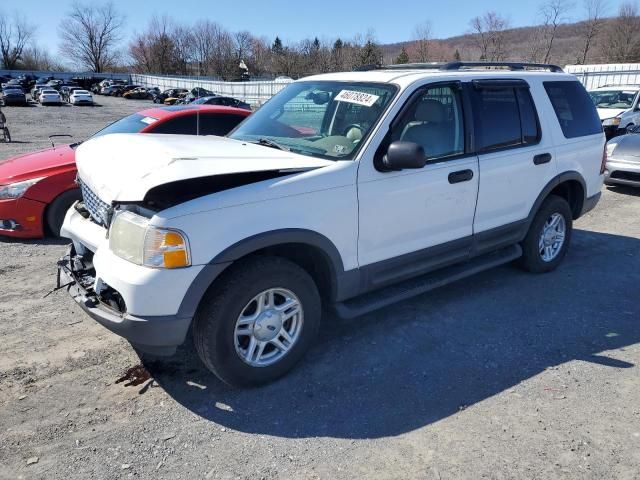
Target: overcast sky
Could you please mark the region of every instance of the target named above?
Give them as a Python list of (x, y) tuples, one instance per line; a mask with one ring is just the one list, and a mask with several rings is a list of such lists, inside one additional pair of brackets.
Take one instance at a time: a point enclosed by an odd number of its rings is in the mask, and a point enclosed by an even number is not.
[[(527, 0), (488, 0), (484, 1), (458, 0), (404, 0), (400, 1), (386, 0), (325, 0), (316, 2), (301, 0), (240, 0), (236, 1), (188, 0), (157, 0), (149, 1), (113, 0), (116, 7), (126, 15), (126, 35), (142, 30), (151, 16), (156, 13), (161, 15), (165, 13), (177, 21), (191, 23), (203, 17), (217, 22), (232, 31), (247, 30), (258, 36), (265, 36), (272, 40), (277, 34), (285, 41), (296, 41), (309, 37), (332, 39), (338, 36), (348, 39), (358, 33), (364, 33), (373, 28), (379, 43), (391, 43), (410, 39), (416, 24), (427, 20), (431, 21), (434, 37), (442, 38), (467, 33), (470, 18), (490, 10), (494, 10), (509, 18), (513, 27), (531, 25), (536, 19), (539, 2)], [(52, 3), (41, 0), (22, 0), (15, 2), (0, 2), (0, 8), (6, 12), (14, 10), (27, 16), (38, 28), (37, 37), (38, 43), (56, 53), (58, 42), (57, 27), (74, 0), (58, 0)], [(583, 0), (575, 0), (570, 20), (578, 20), (584, 16)], [(609, 0), (609, 16), (614, 16), (622, 0)], [(101, 0), (92, 0), (95, 5)]]

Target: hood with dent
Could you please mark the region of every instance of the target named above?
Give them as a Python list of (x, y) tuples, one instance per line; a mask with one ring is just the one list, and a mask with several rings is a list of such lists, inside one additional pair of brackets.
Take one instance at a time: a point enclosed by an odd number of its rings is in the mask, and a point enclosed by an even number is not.
[(144, 200), (146, 193), (154, 187), (182, 180), (240, 173), (276, 171), (302, 171), (332, 165), (332, 161), (309, 157), (271, 148), (221, 137), (153, 134), (112, 134), (91, 139), (78, 147), (76, 154), (77, 165), (80, 179), (104, 201), (110, 203), (114, 201), (135, 202)]
[(58, 173), (62, 170), (75, 169), (75, 151), (68, 145), (62, 145), (54, 148), (50, 148), (22, 155), (9, 158), (5, 160), (0, 160), (0, 184), (11, 183), (34, 178), (46, 176), (53, 173)]
[(604, 108), (597, 108), (597, 110), (600, 120), (603, 120), (615, 117), (627, 111), (629, 109), (624, 109)]

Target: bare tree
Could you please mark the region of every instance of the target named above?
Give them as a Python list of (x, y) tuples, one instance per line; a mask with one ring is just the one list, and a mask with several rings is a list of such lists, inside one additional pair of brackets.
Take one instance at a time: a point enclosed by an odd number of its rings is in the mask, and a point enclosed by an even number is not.
[(33, 36), (35, 31), (35, 27), (29, 24), (24, 17), (20, 16), (16, 13), (11, 18), (0, 11), (0, 52), (2, 56), (2, 63), (6, 69), (16, 69), (18, 64), (22, 57), (25, 48)]
[(542, 18), (541, 33), (541, 37), (543, 48), (543, 55), (542, 59), (544, 63), (549, 63), (554, 43), (559, 26), (567, 21), (568, 17), (568, 13), (573, 7), (573, 3), (567, 0), (549, 0), (540, 6), (540, 14)]
[(32, 44), (24, 49), (20, 66), (26, 70), (37, 70), (50, 71), (57, 70), (60, 68), (53, 61), (50, 56), (48, 51), (35, 44)]
[(497, 61), (501, 61), (505, 59), (507, 54), (506, 49), (505, 32), (509, 27), (509, 21), (504, 17), (494, 11), (490, 11), (481, 16), (473, 18), (470, 23), (476, 44), (480, 51), (480, 60)]
[(578, 58), (579, 64), (585, 64), (587, 60), (589, 52), (591, 49), (595, 40), (600, 34), (605, 23), (605, 13), (607, 5), (605, 0), (583, 0), (583, 4), (587, 14), (587, 18), (579, 28), (579, 32), (583, 42), (582, 48)]
[(117, 56), (117, 46), (121, 39), (121, 31), (124, 24), (124, 17), (117, 11), (112, 3), (108, 2), (99, 6), (91, 4), (74, 3), (69, 14), (61, 23), (59, 27), (59, 35), (61, 39), (61, 50), (71, 61), (95, 72), (101, 72), (115, 63)]
[(638, 15), (638, 7), (636, 3), (627, 2), (620, 5), (618, 16), (611, 21), (607, 28), (604, 41), (604, 46), (605, 56), (608, 61), (619, 62), (632, 62), (640, 59), (640, 19)]
[(414, 42), (409, 51), (414, 54), (409, 56), (410, 60), (423, 63), (428, 62), (431, 58), (431, 49), (432, 27), (430, 21), (425, 21), (414, 28)]

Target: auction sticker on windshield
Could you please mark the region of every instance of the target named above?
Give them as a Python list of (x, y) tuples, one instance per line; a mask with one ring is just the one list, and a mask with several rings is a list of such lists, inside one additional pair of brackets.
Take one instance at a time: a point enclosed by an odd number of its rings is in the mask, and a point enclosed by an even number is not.
[(379, 99), (379, 96), (362, 92), (347, 90), (343, 90), (333, 99), (336, 101), (340, 101), (357, 104), (365, 106), (370, 107)]

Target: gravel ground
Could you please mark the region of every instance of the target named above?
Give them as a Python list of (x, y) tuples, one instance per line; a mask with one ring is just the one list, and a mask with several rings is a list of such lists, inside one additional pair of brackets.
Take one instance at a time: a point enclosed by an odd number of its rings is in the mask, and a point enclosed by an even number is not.
[[(0, 241), (0, 478), (284, 479), (295, 478), (348, 479), (352, 478), (415, 479), (503, 478), (640, 479), (640, 302), (640, 190), (609, 188), (596, 210), (577, 222), (571, 249), (562, 266), (553, 274), (532, 275), (504, 266), (345, 324), (328, 316), (319, 341), (298, 369), (275, 384), (260, 389), (234, 390), (225, 386), (203, 368), (189, 347), (168, 360), (143, 362), (129, 345), (85, 316), (62, 291), (43, 298), (55, 283), (55, 262), (65, 249), (62, 241)], [(142, 102), (99, 98), (102, 108), (7, 108), (6, 112), (14, 138), (28, 143), (0, 146), (0, 159), (46, 145), (49, 133), (63, 132), (82, 138), (120, 116), (140, 108)]]

